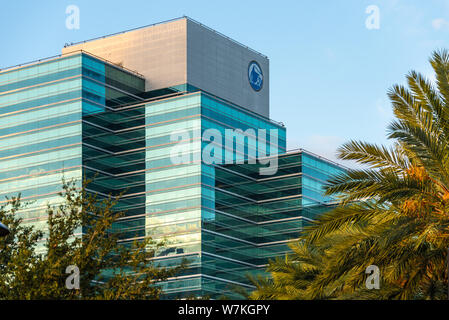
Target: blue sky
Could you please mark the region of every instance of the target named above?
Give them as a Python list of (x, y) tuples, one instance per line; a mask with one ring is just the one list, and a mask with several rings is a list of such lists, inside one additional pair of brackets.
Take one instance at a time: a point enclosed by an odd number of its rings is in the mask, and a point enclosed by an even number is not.
[[(120, 1), (105, 0), (85, 1), (31, 1), (17, 0), (2, 3), (0, 14), (0, 32), (3, 48), (0, 52), (0, 68), (58, 54), (65, 43), (83, 40), (186, 15), (268, 56), (270, 61), (271, 118), (284, 123), (287, 127), (289, 149), (303, 148), (335, 160), (335, 149), (350, 138), (385, 144), (385, 128), (392, 118), (391, 108), (386, 95), (387, 89), (396, 83), (404, 83), (404, 75), (411, 69), (419, 71), (429, 77), (433, 77), (428, 59), (432, 51), (439, 48), (449, 48), (449, 0), (381, 0), (249, 1), (175, 1), (134, 0)], [(65, 27), (66, 7), (72, 4), (80, 7), (80, 30), (70, 30)], [(380, 11), (380, 29), (368, 30), (364, 24), (369, 15), (365, 11), (369, 5), (377, 5)]]

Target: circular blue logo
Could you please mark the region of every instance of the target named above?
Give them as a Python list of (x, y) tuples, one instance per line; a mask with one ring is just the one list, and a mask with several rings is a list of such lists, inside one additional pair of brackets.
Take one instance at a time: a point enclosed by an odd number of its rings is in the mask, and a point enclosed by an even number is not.
[(262, 70), (259, 64), (255, 61), (251, 61), (248, 67), (248, 76), (249, 82), (251, 86), (255, 91), (259, 91), (262, 89), (263, 81), (263, 75)]

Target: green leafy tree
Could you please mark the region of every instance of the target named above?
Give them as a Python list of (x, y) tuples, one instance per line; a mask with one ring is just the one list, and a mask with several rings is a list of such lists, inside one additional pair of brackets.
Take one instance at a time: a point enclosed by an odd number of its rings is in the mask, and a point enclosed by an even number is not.
[[(185, 266), (186, 262), (176, 267), (164, 268), (157, 265), (151, 260), (163, 243), (156, 243), (149, 239), (144, 239), (130, 243), (120, 242), (120, 233), (114, 230), (114, 224), (125, 214), (114, 209), (120, 197), (100, 199), (94, 194), (87, 192), (85, 186), (78, 191), (74, 182), (64, 183), (62, 195), (64, 200), (60, 205), (47, 207), (47, 227), (43, 232), (23, 223), (22, 219), (18, 218), (18, 212), (26, 206), (17, 198), (12, 198), (7, 204), (0, 208), (0, 220), (9, 227), (11, 233), (0, 240), (0, 299), (158, 299), (163, 291), (158, 284), (170, 277), (176, 276)], [(66, 274), (68, 266), (75, 266), (79, 271), (79, 290), (76, 286), (75, 270)], [(67, 289), (66, 282), (70, 284), (72, 289)]]
[[(337, 208), (324, 214), (305, 230), (302, 240), (309, 252), (299, 255), (292, 254), (287, 263), (279, 260), (269, 263), (273, 277), (268, 286), (261, 286), (252, 294), (256, 299), (275, 287), (281, 287), (286, 294), (281, 297), (292, 299), (302, 298), (307, 299), (447, 299), (447, 255), (449, 244), (449, 53), (445, 50), (433, 52), (430, 62), (436, 74), (436, 83), (431, 82), (413, 70), (407, 76), (408, 87), (395, 84), (388, 93), (396, 119), (388, 126), (388, 138), (394, 141), (390, 148), (360, 141), (350, 141), (338, 149), (340, 159), (356, 161), (360, 166), (339, 175), (329, 181), (326, 191), (328, 195), (338, 196), (341, 202)], [(304, 278), (307, 262), (303, 258), (313, 253), (318, 247), (325, 262), (316, 265), (314, 276), (305, 288), (302, 282), (292, 280)], [(380, 267), (380, 289), (368, 290), (365, 285), (366, 277), (365, 271), (370, 264)], [(282, 270), (282, 278), (276, 273)]]

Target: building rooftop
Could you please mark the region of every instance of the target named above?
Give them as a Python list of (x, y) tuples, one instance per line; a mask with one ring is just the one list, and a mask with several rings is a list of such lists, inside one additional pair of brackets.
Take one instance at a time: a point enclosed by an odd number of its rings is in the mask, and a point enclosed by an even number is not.
[(73, 43), (65, 43), (64, 48), (97, 40), (117, 35), (133, 31), (151, 27), (168, 23), (181, 20), (186, 19), (223, 37), (231, 41), (236, 44), (245, 48), (267, 59), (268, 57), (253, 49), (213, 29), (187, 16), (184, 16), (176, 18), (167, 20), (160, 22), (147, 25), (130, 29), (123, 31), (110, 34), (90, 39)]
[(0, 68), (0, 73), (11, 71), (19, 68), (31, 66), (36, 64), (43, 63), (60, 58), (72, 55), (81, 54), (85, 54), (102, 61), (114, 67), (125, 71), (139, 77), (144, 78), (144, 76), (136, 71), (127, 68), (114, 63), (84, 50), (79, 50), (68, 53), (65, 53), (48, 57), (43, 58), (36, 60), (19, 64), (13, 66), (9, 66), (4, 68)]

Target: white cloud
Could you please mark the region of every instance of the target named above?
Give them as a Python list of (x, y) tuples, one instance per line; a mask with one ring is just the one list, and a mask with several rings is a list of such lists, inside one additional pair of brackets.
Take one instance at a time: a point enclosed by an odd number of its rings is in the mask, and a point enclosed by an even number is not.
[(392, 107), (391, 109), (390, 101), (385, 97), (381, 98), (380, 98), (375, 102), (375, 106), (378, 113), (382, 119), (382, 120), (386, 120), (390, 121), (393, 116)]
[(442, 18), (438, 18), (433, 20), (432, 21), (432, 27), (436, 30), (441, 30), (446, 29), (444, 30), (449, 30), (449, 22), (446, 20)]
[(436, 85), (436, 76), (434, 71), (433, 69), (428, 71), (427, 71), (423, 73), (427, 80), (429, 80), (435, 87)]
[(328, 60), (333, 61), (335, 60), (336, 56), (334, 51), (330, 48), (326, 48), (325, 50), (325, 54), (328, 59)]

